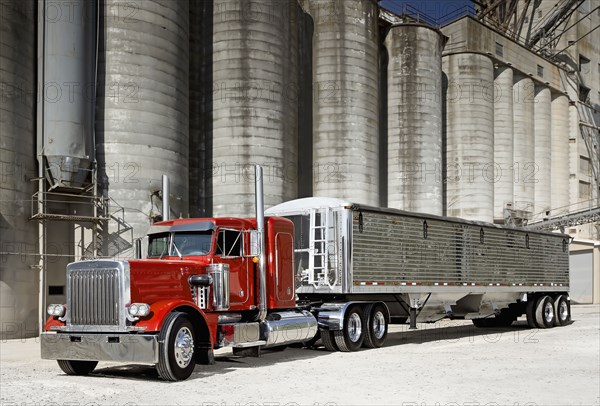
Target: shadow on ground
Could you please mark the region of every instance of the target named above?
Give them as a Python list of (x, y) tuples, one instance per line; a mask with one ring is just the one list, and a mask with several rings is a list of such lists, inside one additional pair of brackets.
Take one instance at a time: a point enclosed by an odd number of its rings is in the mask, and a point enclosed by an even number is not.
[[(478, 337), (490, 342), (497, 342), (504, 336), (509, 335), (515, 340), (535, 342), (538, 329), (531, 329), (525, 321), (516, 321), (511, 327), (497, 328), (477, 328), (473, 325), (449, 326), (445, 323), (419, 324), (418, 330), (409, 330), (407, 325), (401, 325), (402, 331), (389, 332), (385, 347), (412, 344), (425, 344), (433, 342), (445, 342), (472, 341)], [(290, 347), (283, 351), (275, 350), (263, 350), (260, 358), (234, 356), (230, 354), (217, 356), (215, 365), (197, 365), (192, 375), (188, 380), (200, 379), (209, 376), (228, 373), (239, 369), (256, 368), (305, 359), (309, 359), (334, 354), (320, 347), (311, 349)], [(154, 380), (162, 382), (154, 366), (131, 364), (126, 365), (106, 367), (97, 369), (89, 376), (93, 378), (116, 378), (136, 380)]]

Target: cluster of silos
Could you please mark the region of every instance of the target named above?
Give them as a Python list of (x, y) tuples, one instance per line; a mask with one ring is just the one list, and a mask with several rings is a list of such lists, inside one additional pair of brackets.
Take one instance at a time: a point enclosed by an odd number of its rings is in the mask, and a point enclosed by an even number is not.
[(505, 207), (529, 212), (537, 219), (551, 209), (567, 205), (564, 191), (568, 186), (568, 108), (566, 95), (553, 95), (549, 87), (535, 82), (532, 78), (504, 65), (494, 66), (488, 55), (465, 53), (448, 55), (443, 58), (443, 70), (448, 79), (446, 90), (446, 206), (448, 215), (491, 222), (503, 222)]
[(0, 75), (2, 79), (0, 101), (0, 323), (0, 338), (5, 339), (37, 335), (38, 307), (38, 274), (37, 270), (38, 256), (37, 224), (28, 220), (31, 214), (31, 199), (37, 187), (37, 183), (31, 180), (37, 177), (35, 136), (36, 108), (36, 50), (35, 46), (36, 2), (31, 0), (17, 2), (2, 0), (0, 4)]
[(296, 0), (247, 2), (242, 0), (216, 0), (213, 5), (212, 28), (212, 76), (213, 84), (211, 105), (212, 115), (212, 200), (213, 215), (229, 215), (246, 216), (254, 213), (254, 163), (262, 164), (264, 171), (264, 198), (266, 207), (297, 197), (297, 142), (298, 108), (297, 100), (298, 32), (297, 27), (299, 9)]
[[(170, 180), (171, 217), (188, 216), (188, 168), (189, 16), (189, 1), (150, 0), (128, 3), (112, 0), (102, 1), (98, 77), (96, 127), (96, 150), (99, 168), (99, 183), (104, 197), (110, 199), (110, 211), (125, 220), (133, 229), (133, 238), (144, 237), (153, 216), (161, 215), (161, 175), (166, 174)], [(124, 226), (118, 222), (110, 221), (107, 238), (118, 238), (118, 229)]]
[(566, 96), (559, 94), (553, 95), (551, 89), (545, 85), (534, 82), (531, 78), (507, 66), (497, 66), (495, 76), (494, 114), (495, 126), (495, 135), (494, 164), (497, 171), (494, 186), (494, 221), (501, 222), (504, 217), (503, 211), (509, 203), (512, 208), (529, 212), (537, 219), (544, 217), (550, 209), (568, 205), (568, 194), (564, 193), (568, 185), (568, 104)]

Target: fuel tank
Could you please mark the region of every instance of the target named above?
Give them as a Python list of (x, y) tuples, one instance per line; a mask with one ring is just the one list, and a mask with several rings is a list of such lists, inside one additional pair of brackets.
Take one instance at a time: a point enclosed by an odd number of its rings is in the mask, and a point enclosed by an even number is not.
[(305, 342), (313, 338), (316, 334), (318, 330), (317, 321), (313, 315), (307, 311), (281, 311), (283, 312), (270, 313), (261, 327), (261, 334), (266, 344), (262, 348), (266, 348)]

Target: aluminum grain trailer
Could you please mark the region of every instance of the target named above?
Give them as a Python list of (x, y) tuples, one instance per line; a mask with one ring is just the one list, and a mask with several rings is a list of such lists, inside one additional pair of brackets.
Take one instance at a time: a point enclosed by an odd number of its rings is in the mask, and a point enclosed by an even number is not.
[[(388, 322), (399, 323), (410, 321), (412, 328), (419, 322), (431, 322), (444, 318), (473, 320), (476, 327), (507, 326), (525, 313), (530, 327), (548, 328), (570, 322), (568, 235), (533, 231), (481, 222), (367, 206), (332, 198), (304, 198), (283, 203), (266, 210), (267, 216), (283, 216), (292, 220), (295, 227), (295, 254), (294, 261), (297, 291), (300, 300), (317, 305), (323, 343), (330, 349), (336, 349), (335, 330), (347, 328), (352, 332), (352, 319), (362, 318), (367, 324), (366, 344), (383, 345)], [(357, 315), (349, 314), (349, 308), (357, 308)]]

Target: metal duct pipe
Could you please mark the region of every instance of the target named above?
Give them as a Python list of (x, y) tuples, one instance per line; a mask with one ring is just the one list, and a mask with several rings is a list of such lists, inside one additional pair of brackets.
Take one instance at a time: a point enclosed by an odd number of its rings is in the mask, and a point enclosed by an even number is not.
[(265, 263), (264, 222), (265, 224), (264, 209), (263, 180), (263, 168), (259, 165), (255, 165), (255, 195), (256, 217), (258, 237), (258, 242), (260, 250), (258, 267), (259, 265), (259, 320), (264, 321), (267, 313), (266, 302), (266, 274)]
[(162, 176), (162, 213), (163, 221), (170, 220), (170, 187), (168, 175), (164, 174)]
[(142, 240), (138, 238), (138, 239), (135, 240), (135, 245), (134, 243), (135, 249), (134, 253), (135, 255), (135, 259), (142, 259)]

